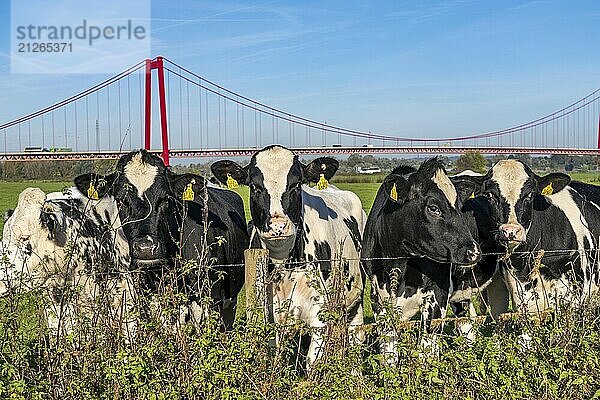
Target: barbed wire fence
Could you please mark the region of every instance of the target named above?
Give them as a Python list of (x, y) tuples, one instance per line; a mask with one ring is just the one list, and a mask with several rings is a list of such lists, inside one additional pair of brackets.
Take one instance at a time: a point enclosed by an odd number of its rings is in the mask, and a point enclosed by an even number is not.
[[(141, 346), (158, 331), (179, 343), (174, 348), (187, 358), (186, 342), (197, 325), (190, 329), (176, 319), (178, 306), (185, 303), (186, 292), (177, 288), (177, 282), (193, 269), (199, 269), (197, 278), (206, 277), (209, 269), (226, 269), (244, 274), (245, 288), (245, 307), (238, 312), (236, 330), (252, 332), (258, 326), (263, 326), (270, 334), (265, 337), (270, 346), (274, 365), (283, 366), (290, 361), (296, 371), (305, 371), (301, 338), (319, 329), (323, 337), (319, 361), (329, 358), (361, 357), (362, 352), (377, 353), (390, 325), (398, 337), (409, 338), (411, 345), (420, 346), (419, 338), (432, 335), (449, 343), (459, 335), (457, 327), (462, 324), (470, 324), (477, 331), (502, 333), (534, 331), (536, 325), (551, 321), (560, 324), (562, 314), (542, 307), (535, 314), (518, 310), (494, 316), (490, 314), (487, 305), (481, 315), (461, 317), (450, 316), (428, 320), (426, 326), (422, 320), (403, 320), (401, 315), (388, 315), (351, 328), (343, 302), (345, 283), (342, 265), (344, 261), (407, 261), (415, 257), (382, 257), (350, 259), (334, 256), (330, 259), (307, 261), (292, 261), (285, 264), (285, 268), (295, 268), (318, 275), (320, 261), (331, 264), (330, 280), (320, 286), (326, 299), (325, 326), (312, 327), (294, 318), (278, 319), (285, 312), (272, 303), (276, 288), (276, 270), (271, 267), (268, 251), (264, 249), (246, 249), (244, 263), (224, 264), (210, 263), (206, 257), (202, 257), (202, 263), (190, 263), (181, 270), (167, 271), (159, 285), (164, 294), (157, 296), (150, 316), (139, 313), (140, 298), (132, 299), (138, 308), (132, 315), (126, 306), (126, 299), (122, 299), (121, 307), (102, 306), (101, 302), (110, 301), (111, 297), (101, 292), (101, 285), (94, 288), (97, 299), (91, 308), (85, 301), (74, 302), (74, 307), (80, 307), (76, 324), (84, 324), (75, 328), (77, 346), (89, 349), (102, 341), (101, 337), (117, 338), (106, 353), (119, 351), (120, 346)], [(587, 250), (566, 249), (543, 251), (514, 251), (511, 256), (531, 259), (538, 263), (532, 269), (537, 272), (544, 267), (540, 263), (544, 255), (564, 255), (570, 258), (585, 257), (589, 260), (597, 260), (600, 250), (596, 249)], [(135, 296), (140, 291), (135, 286), (139, 284), (134, 278), (143, 271), (138, 268), (117, 271), (128, 286), (127, 295)], [(63, 342), (49, 341), (41, 334), (44, 349), (69, 348), (73, 335), (59, 335)], [(53, 293), (41, 283), (36, 281), (36, 285), (24, 285), (49, 298)], [(8, 264), (3, 248), (0, 252), (1, 275), (6, 275)], [(55, 364), (58, 371), (64, 352), (55, 353), (51, 352), (50, 362)], [(307, 372), (309, 378), (318, 380), (323, 371), (317, 368)], [(9, 285), (19, 288), (26, 276), (16, 277)], [(78, 282), (100, 278), (104, 271), (94, 276), (81, 276)], [(14, 316), (19, 312), (18, 301), (10, 302)], [(39, 318), (38, 332), (44, 332), (45, 318)], [(485, 256), (506, 257), (506, 253), (486, 253)], [(119, 325), (124, 323), (127, 331), (119, 332)], [(363, 335), (364, 341), (355, 341), (356, 335)], [(204, 293), (210, 293), (210, 288), (204, 284)], [(118, 320), (109, 326), (111, 316)], [(290, 356), (290, 346), (295, 349)], [(65, 259), (66, 264), (74, 261)], [(101, 321), (104, 325), (94, 326)]]
[[(264, 322), (272, 322), (273, 309), (272, 298), (274, 281), (273, 276), (273, 271), (269, 272), (269, 263), (268, 250), (262, 249), (248, 249), (246, 253), (246, 264), (235, 264), (236, 267), (245, 267), (246, 275), (246, 314), (249, 321), (264, 318)], [(495, 315), (491, 314), (489, 305), (482, 299), (486, 312), (482, 315), (460, 317), (452, 316), (430, 319), (427, 324), (429, 328), (434, 328), (449, 324), (459, 325), (463, 323), (481, 324), (486, 323), (495, 325), (500, 329), (506, 324), (517, 319), (535, 323), (541, 323), (553, 315), (552, 304), (545, 302), (534, 313), (521, 310), (515, 305), (516, 310)], [(564, 249), (557, 250), (514, 251), (509, 256), (522, 257), (533, 257), (532, 273), (539, 274), (542, 258), (546, 255), (564, 255), (573, 257), (578, 254), (596, 261), (600, 250), (596, 249)], [(332, 259), (318, 260), (311, 261), (293, 261), (286, 263), (286, 266), (306, 269), (321, 262), (332, 262)], [(412, 329), (422, 327), (422, 320), (400, 320), (396, 327), (402, 329)], [(362, 262), (367, 261), (407, 261), (415, 257), (375, 257), (355, 259)], [(510, 258), (505, 252), (484, 253), (483, 256), (498, 256), (498, 262), (504, 262), (507, 266), (504, 270), (509, 270)], [(364, 324), (360, 329), (367, 332), (375, 332), (380, 322), (376, 321)], [(479, 286), (474, 288), (473, 295), (480, 295), (484, 289)], [(583, 300), (592, 293), (582, 293), (579, 300)], [(543, 293), (544, 298), (551, 297), (551, 293)], [(344, 257), (344, 261), (353, 260)], [(291, 323), (290, 327), (298, 325)], [(525, 296), (521, 292), (519, 296)], [(521, 303), (525, 299), (521, 298)]]
[[(273, 271), (269, 271), (269, 260), (268, 249), (246, 249), (244, 263), (220, 264), (211, 262), (209, 268), (237, 268), (244, 269), (245, 277), (246, 318), (255, 320), (262, 319), (266, 322), (273, 322), (271, 317), (273, 310), (272, 298), (269, 294), (273, 289)], [(576, 255), (586, 257), (596, 265), (600, 253), (600, 249), (562, 249), (558, 250), (548, 250), (514, 251), (509, 254), (501, 252), (495, 252), (483, 253), (482, 256), (495, 256), (500, 261), (510, 264), (511, 257), (532, 257), (534, 266), (531, 273), (539, 274), (541, 259), (545, 256), (553, 256), (562, 255), (574, 257)], [(417, 257), (395, 257), (345, 258), (317, 259), (309, 261), (285, 261), (285, 268), (307, 269), (325, 262), (360, 261), (365, 274), (362, 263), (366, 261), (408, 261)], [(492, 315), (484, 315), (475, 317), (447, 317), (431, 320), (431, 325), (436, 326), (447, 322), (468, 320), (483, 321)], [(0, 260), (2, 260), (2, 274), (1, 278), (5, 280), (8, 275), (8, 269), (16, 267), (9, 264), (6, 249), (2, 248), (0, 252)], [(95, 272), (95, 276), (105, 275), (135, 275), (142, 272), (140, 268), (131, 268), (127, 270), (100, 272)], [(26, 285), (28, 278), (22, 277), (14, 282), (4, 282), (4, 284), (17, 290)], [(521, 311), (501, 314), (498, 318), (498, 322), (506, 321), (522, 315)], [(65, 260), (67, 267), (66, 275), (70, 273), (70, 266), (73, 261), (73, 254), (68, 254)], [(409, 327), (413, 326), (420, 321), (405, 321), (404, 326)], [(548, 310), (539, 309), (537, 315), (548, 315)], [(262, 311), (258, 316), (256, 312), (257, 305)], [(26, 275), (21, 266), (19, 274)], [(148, 272), (152, 268), (144, 267), (143, 271)], [(173, 275), (174, 280), (183, 276)], [(528, 317), (536, 319), (530, 312)], [(484, 289), (476, 287), (477, 292)], [(156, 269), (164, 269), (163, 265)], [(471, 268), (462, 266), (460, 268)], [(47, 264), (42, 267), (47, 268)], [(368, 325), (365, 329), (369, 329)]]

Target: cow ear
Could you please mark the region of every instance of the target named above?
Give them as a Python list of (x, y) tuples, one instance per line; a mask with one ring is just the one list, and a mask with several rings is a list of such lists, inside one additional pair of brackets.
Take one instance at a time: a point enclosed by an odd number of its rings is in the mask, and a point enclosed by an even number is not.
[(308, 164), (304, 166), (304, 174), (305, 178), (308, 182), (315, 183), (319, 182), (322, 174), (326, 180), (330, 180), (334, 175), (336, 173), (339, 166), (339, 162), (331, 157), (319, 157), (314, 160)]
[(78, 190), (85, 196), (93, 200), (97, 200), (112, 192), (115, 179), (115, 174), (111, 174), (106, 176), (92, 173), (89, 173), (78, 176), (74, 179), (74, 183)]
[(545, 195), (551, 195), (561, 191), (563, 189), (571, 182), (570, 176), (562, 173), (551, 173), (545, 176), (537, 178), (538, 184), (538, 189), (540, 194)]
[(201, 193), (205, 186), (205, 179), (198, 175), (188, 173), (182, 174), (177, 174), (169, 171), (167, 178), (171, 190), (176, 198), (186, 201), (194, 201), (198, 202)]
[(383, 189), (387, 196), (388, 201), (399, 204), (403, 204), (408, 198), (410, 191), (410, 186), (407, 180), (403, 177), (399, 175), (392, 174), (387, 177), (382, 184)]
[(450, 177), (450, 179), (454, 185), (461, 203), (463, 203), (470, 198), (474, 198), (481, 192), (484, 176), (473, 176), (466, 175), (462, 176), (454, 176)]
[(211, 171), (216, 178), (223, 184), (233, 188), (240, 184), (247, 184), (247, 178), (248, 178), (246, 169), (235, 162), (230, 160), (222, 160), (216, 162), (211, 165)]
[(7, 209), (4, 213), (3, 221), (5, 225), (8, 220), (13, 214), (14, 213), (14, 209)]

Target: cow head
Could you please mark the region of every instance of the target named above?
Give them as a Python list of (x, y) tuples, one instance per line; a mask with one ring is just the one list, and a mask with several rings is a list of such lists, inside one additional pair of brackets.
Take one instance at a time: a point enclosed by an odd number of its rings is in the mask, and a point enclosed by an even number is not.
[(536, 202), (545, 201), (542, 196), (555, 194), (561, 191), (569, 184), (571, 179), (568, 175), (560, 173), (551, 173), (542, 177), (535, 174), (526, 164), (516, 159), (499, 160), (486, 175), (481, 177), (469, 176), (457, 177), (457, 185), (465, 197), (469, 193), (473, 196), (482, 195), (489, 205), (492, 232), (496, 241), (510, 251), (526, 241), (527, 232), (530, 226)]
[(53, 274), (60, 270), (65, 259), (65, 247), (68, 233), (66, 223), (66, 217), (63, 210), (50, 203), (46, 202), (46, 195), (40, 188), (26, 188), (20, 193), (17, 205), (10, 217), (6, 220), (3, 231), (2, 248), (3, 257), (2, 264), (0, 291), (5, 293), (10, 287), (28, 290), (38, 286)]
[[(0, 260), (2, 281), (12, 280), (19, 283), (19, 289), (31, 289), (53, 278), (65, 279), (73, 276), (77, 268), (83, 267), (87, 270), (108, 269), (114, 265), (118, 268), (129, 263), (127, 244), (120, 230), (113, 228), (119, 225), (115, 204), (111, 197), (91, 202), (75, 188), (69, 188), (62, 191), (45, 194), (39, 188), (27, 188), (20, 194), (16, 207), (4, 226)], [(8, 289), (5, 284), (3, 290)]]
[(338, 161), (328, 157), (320, 157), (307, 164), (303, 164), (298, 160), (298, 156), (285, 147), (275, 145), (264, 148), (253, 155), (248, 166), (242, 167), (233, 161), (224, 160), (213, 163), (211, 169), (216, 178), (224, 184), (233, 180), (250, 187), (250, 210), (254, 226), (256, 227), (262, 243), (269, 249), (272, 257), (278, 259), (285, 259), (289, 257), (295, 243), (297, 231), (301, 226), (302, 200), (302, 184), (314, 183), (318, 182), (322, 174), (325, 179), (330, 179), (338, 169)]
[[(380, 189), (385, 195), (384, 213), (388, 215), (386, 225), (390, 227), (389, 237), (400, 238), (400, 245), (404, 252), (413, 256), (426, 257), (436, 262), (466, 265), (474, 264), (481, 258), (480, 246), (475, 242), (461, 213), (461, 204), (454, 186), (446, 174), (443, 165), (436, 157), (423, 163), (418, 170), (407, 167), (399, 167), (386, 177)], [(394, 241), (390, 246), (397, 246), (398, 242)]]
[(184, 192), (188, 192), (187, 200), (197, 200), (200, 196), (205, 183), (202, 177), (191, 174), (176, 174), (167, 169), (161, 158), (144, 150), (127, 153), (119, 159), (115, 172), (109, 175), (85, 174), (76, 177), (74, 181), (77, 188), (91, 199), (97, 199), (107, 195), (113, 196), (117, 206), (123, 232), (129, 244), (132, 263), (134, 267), (164, 264), (176, 254), (179, 238), (179, 223), (177, 210), (182, 200), (186, 199)]

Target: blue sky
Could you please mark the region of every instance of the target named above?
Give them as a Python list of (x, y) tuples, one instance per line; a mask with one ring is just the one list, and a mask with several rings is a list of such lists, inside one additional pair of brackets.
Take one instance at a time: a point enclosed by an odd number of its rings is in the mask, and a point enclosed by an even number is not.
[[(600, 87), (600, 1), (411, 1), (311, 1), (295, 2), (165, 1), (153, 0), (152, 5), (152, 54), (165, 56), (209, 79), (246, 96), (299, 115), (349, 128), (402, 136), (427, 137), (445, 137), (479, 133), (511, 126), (554, 111)], [(9, 73), (9, 9), (7, 0), (0, 4), (0, 123), (53, 103), (105, 79), (109, 75), (14, 75)]]

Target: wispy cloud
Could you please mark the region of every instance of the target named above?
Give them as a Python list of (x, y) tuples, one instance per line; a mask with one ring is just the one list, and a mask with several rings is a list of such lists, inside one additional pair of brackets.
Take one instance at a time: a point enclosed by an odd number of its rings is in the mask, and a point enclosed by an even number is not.
[[(210, 22), (225, 22), (229, 23), (240, 22), (255, 22), (278, 21), (282, 22), (289, 26), (297, 26), (301, 24), (298, 15), (302, 10), (285, 7), (276, 7), (269, 5), (269, 3), (246, 5), (237, 5), (226, 2), (212, 3), (202, 2), (191, 6), (195, 10), (190, 15), (205, 14), (200, 17), (194, 18), (169, 18), (153, 17), (151, 22), (161, 24), (152, 30), (157, 33), (179, 29), (187, 26), (192, 25)], [(213, 11), (211, 14), (207, 11)]]
[(424, 2), (416, 2), (417, 6), (413, 8), (409, 8), (399, 11), (390, 12), (384, 15), (389, 18), (397, 18), (406, 19), (413, 23), (420, 23), (443, 15), (454, 11), (460, 8), (473, 4), (474, 0), (455, 0), (453, 1), (445, 1), (428, 4)]
[(544, 0), (532, 0), (534, 1), (525, 2), (514, 6), (509, 8), (508, 10), (513, 11), (517, 11), (529, 8), (536, 6), (540, 6), (545, 4), (548, 2)]

